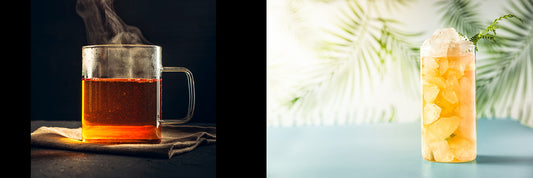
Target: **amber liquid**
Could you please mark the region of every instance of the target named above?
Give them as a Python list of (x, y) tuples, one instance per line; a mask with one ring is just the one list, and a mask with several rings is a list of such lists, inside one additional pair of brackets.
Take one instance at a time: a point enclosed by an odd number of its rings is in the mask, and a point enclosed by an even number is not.
[(109, 79), (105, 78), (89, 79), (82, 79), (82, 136), (84, 142), (97, 143), (160, 143), (162, 130), (159, 124), (159, 120), (161, 116), (161, 79)]
[(476, 120), (476, 81), (475, 54), (469, 53), (462, 56), (422, 57), (422, 84), (423, 82), (422, 95), (423, 110), (422, 119), (422, 152), (424, 159), (431, 161), (442, 162), (465, 162), (475, 160), (477, 153)]

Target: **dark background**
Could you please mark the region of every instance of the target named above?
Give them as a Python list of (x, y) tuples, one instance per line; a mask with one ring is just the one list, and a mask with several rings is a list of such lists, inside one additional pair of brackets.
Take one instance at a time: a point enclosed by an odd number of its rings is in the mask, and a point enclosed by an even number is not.
[[(163, 66), (180, 66), (189, 68), (194, 74), (196, 87), (196, 109), (192, 122), (215, 122), (218, 116), (217, 129), (217, 175), (251, 175), (246, 177), (266, 177), (266, 1), (226, 1), (204, 0), (115, 0), (114, 5), (116, 12), (126, 24), (138, 27), (147, 40), (162, 47)], [(81, 47), (87, 44), (83, 21), (75, 12), (75, 0), (30, 0), (30, 8), (30, 64), (31, 68), (30, 79), (31, 120), (81, 120)], [(184, 74), (179, 73), (175, 75), (167, 74), (163, 79), (163, 118), (181, 117), (187, 111), (186, 83)], [(16, 28), (6, 28), (13, 37), (26, 37), (27, 31)], [(15, 134), (24, 138), (15, 140), (29, 145), (30, 130), (28, 126), (25, 134)], [(20, 24), (21, 18), (6, 18), (8, 24)], [(13, 103), (12, 108), (20, 110), (20, 113), (26, 113), (26, 108)], [(27, 48), (21, 47), (14, 51), (27, 56)], [(18, 125), (19, 119), (7, 119), (12, 121), (12, 125)], [(4, 11), (6, 17), (13, 16), (12, 11)], [(27, 45), (26, 41), (16, 41), (22, 46)], [(12, 90), (23, 91), (16, 87), (11, 87)], [(21, 67), (21, 63), (9, 66)], [(171, 82), (173, 77), (181, 81)], [(17, 147), (13, 147), (17, 151), (24, 151)], [(17, 82), (26, 83), (25, 79)]]
[[(196, 108), (191, 122), (216, 122), (216, 5), (215, 0), (162, 0), (155, 1), (147, 0), (114, 0), (114, 7), (117, 14), (126, 24), (138, 27), (149, 42), (162, 47), (163, 66), (177, 66), (189, 68), (194, 75), (196, 88)], [(81, 47), (87, 44), (85, 27), (82, 19), (75, 11), (76, 0), (31, 0), (31, 21), (31, 63), (31, 120), (81, 120)], [(180, 118), (185, 116), (187, 109), (187, 89), (186, 78), (183, 73), (163, 73), (163, 119)]]

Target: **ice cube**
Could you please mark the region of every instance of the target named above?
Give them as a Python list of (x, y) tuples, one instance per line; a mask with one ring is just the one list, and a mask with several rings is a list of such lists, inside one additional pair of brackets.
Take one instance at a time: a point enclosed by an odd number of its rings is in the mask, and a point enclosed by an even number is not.
[(472, 44), (468, 39), (459, 35), (454, 28), (443, 28), (441, 29), (437, 29), (433, 34), (431, 38), (425, 40), (421, 48), (421, 56), (432, 56), (434, 57), (452, 55), (458, 55), (465, 51), (466, 47), (464, 49), (463, 46), (471, 45), (467, 48), (471, 48)]
[(431, 143), (430, 142), (430, 147), (433, 153), (433, 155), (435, 159), (435, 161), (442, 162), (450, 162), (454, 159), (454, 155), (451, 151), (447, 141), (445, 140), (441, 140), (439, 141), (435, 141)]
[(424, 125), (427, 125), (432, 123), (440, 117), (441, 109), (440, 107), (432, 103), (429, 103), (424, 106), (423, 121)]
[(430, 83), (435, 85), (439, 87), (440, 88), (444, 88), (446, 85), (444, 79), (442, 77), (434, 76), (422, 76), (423, 83), (425, 84)]
[(444, 90), (443, 88), (442, 94), (443, 98), (449, 102), (449, 103), (454, 104), (458, 102), (458, 98), (457, 94), (459, 91), (459, 83), (457, 79), (456, 74), (450, 73), (449, 74), (446, 80), (446, 86)]
[(448, 45), (447, 51), (447, 55), (445, 56), (460, 56), (461, 52), (461, 47), (459, 43), (451, 41)]
[(456, 44), (460, 46), (459, 56), (472, 55), (473, 55), (475, 50), (475, 46), (472, 42), (465, 38), (464, 40), (456, 41), (458, 43)]
[(463, 52), (464, 48), (468, 48), (468, 46), (460, 46), (462, 47), (458, 47), (460, 51), (450, 52), (450, 48), (448, 56), (449, 62), (448, 67), (460, 73), (462, 75), (456, 77), (460, 78), (462, 76), (465, 70), (474, 70), (475, 68), (475, 63), (474, 58), (475, 60), (475, 55), (472, 53), (467, 53)]
[(439, 64), (435, 61), (435, 58), (429, 57), (426, 57), (422, 58), (422, 74), (425, 76), (436, 76), (438, 73)]
[(456, 80), (457, 79), (461, 78), (464, 74), (464, 72), (462, 73), (454, 69), (450, 68), (443, 76), (446, 80), (448, 80), (452, 78)]
[(442, 117), (426, 127), (427, 136), (430, 137), (429, 140), (434, 141), (439, 141), (444, 140), (452, 134), (458, 128), (461, 118), (460, 118), (456, 116), (451, 116), (453, 117)]
[(441, 117), (449, 117), (455, 115), (456, 115), (458, 105), (460, 104), (458, 103), (453, 104), (446, 100), (443, 95), (444, 91), (445, 90), (441, 90), (438, 95), (434, 102), (437, 105), (442, 109), (441, 113)]
[(464, 75), (465, 65), (459, 60), (462, 58), (454, 57), (450, 57), (449, 64), (449, 69), (452, 69), (459, 73), (461, 76)]
[(437, 57), (446, 56), (447, 52), (447, 46), (439, 46), (439, 44), (437, 43), (431, 43), (430, 40), (432, 39), (429, 39), (425, 41), (423, 45), (420, 49), (420, 55), (423, 57)]
[(441, 75), (445, 74), (448, 69), (448, 59), (445, 57), (440, 57), (442, 58), (438, 58), (439, 70), (440, 71), (439, 74)]
[(460, 36), (456, 31), (454, 28), (440, 28), (442, 29), (437, 29), (433, 34), (433, 35), (430, 40), (431, 40), (432, 43), (449, 43), (457, 41), (461, 41), (466, 40)]
[(476, 150), (475, 145), (473, 141), (460, 136), (455, 136), (449, 139), (449, 147), (455, 158), (459, 161), (469, 161), (474, 159), (476, 155)]
[(452, 104), (454, 104), (458, 102), (458, 99), (456, 94), (455, 91), (449, 90), (444, 90), (442, 93), (444, 94), (442, 95), (444, 99)]
[(438, 86), (437, 86), (433, 84), (427, 83), (429, 84), (423, 85), (423, 97), (425, 102), (428, 103), (432, 103), (436, 98), (440, 90), (439, 90)]
[(468, 54), (462, 55), (460, 58), (460, 63), (465, 67), (463, 67), (465, 71), (470, 71), (475, 69), (475, 55), (470, 53)]
[[(433, 161), (434, 159), (434, 157), (431, 149), (429, 145), (429, 143), (427, 139), (422, 139), (422, 154), (424, 159)], [(424, 131), (423, 129), (422, 132), (423, 136), (425, 132)], [(422, 137), (425, 138), (424, 136)]]
[(424, 68), (435, 70), (439, 67), (439, 65), (436, 61), (435, 58), (429, 57), (425, 57), (421, 60), (423, 60), (423, 63), (422, 64)]

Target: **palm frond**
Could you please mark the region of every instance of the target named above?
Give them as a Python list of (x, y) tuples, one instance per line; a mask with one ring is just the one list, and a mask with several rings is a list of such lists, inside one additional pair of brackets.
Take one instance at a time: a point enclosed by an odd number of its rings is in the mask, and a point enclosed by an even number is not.
[(502, 24), (497, 36), (495, 42), (490, 42), (480, 43), (480, 50), (487, 53), (487, 57), (478, 60), (477, 67), (477, 104), (478, 116), (493, 118), (511, 118), (519, 120), (523, 124), (533, 127), (532, 111), (533, 105), (533, 98), (531, 94), (533, 88), (533, 1), (522, 0), (518, 2), (510, 2), (510, 8), (506, 11), (523, 19), (524, 23), (512, 21)]
[(383, 17), (385, 13), (383, 12), (395, 12), (412, 3), (417, 0), (369, 0), (366, 2), (372, 4), (370, 5), (368, 10), (374, 12), (377, 16), (382, 17)]
[(380, 58), (390, 58), (394, 64), (389, 68), (396, 71), (389, 72), (394, 75), (389, 75), (395, 82), (395, 86), (409, 96), (414, 98), (419, 97), (420, 93), (418, 83), (418, 76), (420, 71), (419, 56), (418, 58), (419, 50), (418, 46), (408, 41), (409, 38), (413, 38), (422, 34), (423, 33), (413, 33), (405, 32), (393, 26), (399, 23), (392, 21), (382, 21), (383, 25), (381, 29), (381, 38), (377, 41), (380, 43), (382, 51), (387, 52)]
[[(499, 27), (497, 35), (493, 30), (494, 36), (486, 37), (491, 40), (480, 41), (478, 45), (480, 49), (476, 65), (476, 95), (477, 111), (478, 117), (487, 118), (511, 118), (519, 120), (524, 124), (533, 127), (533, 110), (533, 97), (530, 95), (533, 90), (533, 60), (533, 1), (523, 0), (516, 2), (510, 1), (509, 8), (505, 11), (509, 14), (513, 14), (524, 20), (524, 24), (517, 20), (511, 20), (503, 22), (498, 26), (494, 26), (494, 29)], [(459, 32), (468, 36), (478, 33), (485, 28), (481, 25), (476, 9), (477, 5), (467, 0), (443, 0), (436, 3), (440, 10), (444, 12), (441, 17), (441, 21), (447, 26), (453, 27)]]
[(482, 23), (477, 19), (480, 19), (476, 9), (480, 5), (476, 4), (472, 4), (472, 1), (468, 0), (441, 0), (435, 3), (437, 6), (439, 11), (444, 12), (440, 18), (444, 25), (448, 27), (455, 27), (456, 31), (467, 36), (475, 34), (481, 29), (483, 29)]
[[(376, 17), (368, 13), (369, 8), (363, 7), (356, 1), (347, 1), (340, 8), (337, 26), (324, 31), (330, 36), (324, 39), (318, 52), (321, 59), (329, 61), (336, 61), (337, 65), (332, 68), (328, 79), (322, 82), (304, 96), (298, 98), (291, 110), (301, 118), (306, 118), (298, 124), (324, 124), (347, 123), (386, 122), (398, 121), (399, 104), (394, 98), (400, 100), (405, 98), (393, 96), (389, 90), (394, 89), (396, 93), (404, 97), (410, 97), (416, 102), (418, 86), (418, 64), (411, 54), (417, 54), (418, 47), (407, 40), (422, 34), (404, 32), (396, 27), (402, 25), (399, 21), (390, 18)], [(404, 95), (411, 92), (410, 96)], [(413, 114), (415, 120), (417, 115)]]

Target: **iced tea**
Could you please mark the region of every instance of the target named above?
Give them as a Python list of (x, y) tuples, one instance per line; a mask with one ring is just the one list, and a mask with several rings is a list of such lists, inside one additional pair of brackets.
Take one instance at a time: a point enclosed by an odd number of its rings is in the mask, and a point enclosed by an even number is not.
[(442, 29), (437, 31), (429, 42), (425, 42), (421, 50), (422, 106), (422, 154), (425, 160), (440, 162), (464, 162), (474, 160), (476, 155), (476, 70), (474, 46), (458, 36), (454, 29)]

